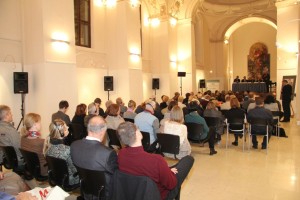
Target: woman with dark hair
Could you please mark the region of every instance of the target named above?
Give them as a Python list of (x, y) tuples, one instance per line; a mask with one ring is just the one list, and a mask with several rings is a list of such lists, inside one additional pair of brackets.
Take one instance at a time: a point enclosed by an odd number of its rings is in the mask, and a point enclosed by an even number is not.
[(117, 104), (112, 104), (108, 107), (107, 112), (107, 117), (105, 119), (107, 123), (107, 127), (108, 129), (112, 129), (117, 130), (118, 127), (120, 123), (125, 122), (125, 121), (120, 115), (120, 106)]
[(273, 95), (269, 94), (270, 95), (267, 95), (264, 101), (264, 107), (269, 110), (272, 111), (279, 111), (278, 105), (275, 101), (275, 97), (274, 99)]
[(80, 103), (82, 104), (77, 105), (74, 117), (72, 119), (72, 123), (74, 123), (82, 125), (83, 128), (84, 126), (84, 119), (86, 115), (87, 108), (86, 104)]

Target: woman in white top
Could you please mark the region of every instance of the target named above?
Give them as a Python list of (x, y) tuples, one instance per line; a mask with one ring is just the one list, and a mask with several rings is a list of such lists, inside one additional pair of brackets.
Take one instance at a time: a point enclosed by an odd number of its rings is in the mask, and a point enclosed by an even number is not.
[[(191, 147), (189, 142), (187, 138), (187, 127), (182, 123), (184, 122), (183, 113), (182, 109), (177, 105), (175, 105), (172, 109), (170, 113), (170, 119), (166, 121), (164, 125), (164, 129), (163, 133), (178, 135), (180, 138), (180, 148), (179, 153), (176, 157), (180, 159), (187, 155), (190, 155), (191, 153)], [(165, 156), (173, 158), (174, 157), (173, 154), (164, 153)]]

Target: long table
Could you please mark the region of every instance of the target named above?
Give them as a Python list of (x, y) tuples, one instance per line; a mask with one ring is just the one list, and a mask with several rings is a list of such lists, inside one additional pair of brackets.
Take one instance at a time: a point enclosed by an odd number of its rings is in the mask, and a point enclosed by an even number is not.
[(266, 84), (265, 82), (259, 82), (249, 83), (242, 82), (238, 83), (233, 83), (232, 86), (232, 90), (233, 92), (248, 91), (256, 92), (260, 93), (265, 92), (267, 91)]

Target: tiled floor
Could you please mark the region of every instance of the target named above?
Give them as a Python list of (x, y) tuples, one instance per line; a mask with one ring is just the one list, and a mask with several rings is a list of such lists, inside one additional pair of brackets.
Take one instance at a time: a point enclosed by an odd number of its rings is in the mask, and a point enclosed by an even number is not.
[[(207, 145), (204, 147), (199, 147), (195, 144), (192, 144), (192, 154), (195, 158), (195, 162), (193, 168), (183, 186), (181, 192), (181, 200), (196, 200), (200, 199), (211, 200), (300, 200), (300, 126), (296, 126), (296, 120), (292, 119), (291, 123), (281, 123), (289, 137), (287, 138), (277, 138), (273, 136), (270, 140), (268, 154), (266, 154), (266, 150), (256, 149), (250, 149), (250, 151), (246, 148), (244, 153), (242, 150), (242, 143), (241, 140), (238, 147), (230, 145), (233, 139), (232, 134), (229, 147), (226, 151), (225, 147), (226, 135), (223, 136), (221, 145), (215, 147), (219, 154), (212, 156), (208, 155), (209, 151)], [(262, 140), (262, 137), (258, 137), (259, 144)]]

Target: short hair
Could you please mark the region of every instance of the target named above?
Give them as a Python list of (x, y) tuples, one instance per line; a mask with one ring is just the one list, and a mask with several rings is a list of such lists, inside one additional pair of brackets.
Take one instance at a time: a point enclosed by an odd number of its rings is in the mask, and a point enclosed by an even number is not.
[(190, 102), (188, 106), (189, 110), (192, 111), (197, 111), (199, 107), (198, 101), (196, 101), (194, 100)]
[(111, 104), (113, 104), (112, 100), (107, 100), (109, 101), (106, 101), (105, 105), (107, 109)]
[(178, 102), (181, 102), (182, 103), (184, 99), (184, 97), (183, 96), (179, 96), (178, 98)]
[(94, 101), (94, 103), (101, 104), (101, 99), (100, 98), (96, 98)]
[(64, 100), (63, 100), (59, 102), (59, 109), (68, 108), (69, 106), (69, 105), (68, 101)]
[(136, 106), (136, 102), (132, 100), (131, 99), (128, 103), (128, 107), (131, 108), (135, 108)]
[(236, 97), (235, 97), (230, 100), (230, 104), (231, 108), (240, 108), (240, 103)]
[(209, 104), (206, 105), (206, 107), (207, 110), (211, 109), (215, 109), (216, 107), (215, 103), (211, 101), (207, 103)]
[(120, 109), (120, 106), (117, 104), (111, 104), (107, 109), (107, 114), (110, 116), (118, 116), (118, 113)]
[(171, 101), (168, 106), (168, 110), (171, 111), (174, 106), (179, 104), (176, 102), (178, 101)]
[(40, 122), (41, 120), (41, 116), (39, 114), (33, 113), (29, 113), (25, 115), (24, 122), (24, 126), (21, 130), (21, 135), (23, 136), (27, 135), (27, 131), (29, 131), (29, 130), (34, 124), (35, 123)]
[(88, 114), (96, 114), (97, 113), (97, 109), (95, 103), (90, 103), (88, 106)]
[(167, 102), (169, 99), (169, 97), (165, 95), (164, 95), (162, 99), (163, 102)]
[(86, 108), (87, 108), (86, 104), (80, 103), (82, 104), (77, 105), (75, 113), (75, 115), (82, 115), (86, 114)]
[(275, 99), (273, 95), (269, 94), (270, 95), (267, 95), (264, 101), (265, 104), (268, 104), (275, 103)]
[(0, 121), (4, 121), (3, 120), (11, 109), (9, 109), (11, 108), (5, 105), (0, 105)]
[(116, 104), (121, 105), (123, 102), (121, 97), (118, 97), (116, 100)]
[(50, 122), (49, 129), (49, 135), (50, 139), (59, 139), (61, 138), (61, 134), (64, 132), (64, 128), (65, 122), (61, 119), (55, 119), (51, 124)]
[[(89, 132), (96, 133), (96, 134), (104, 131), (104, 133), (107, 129), (107, 125), (104, 119), (100, 116), (93, 116), (89, 121), (87, 127), (87, 131)], [(102, 122), (98, 123), (95, 123), (93, 119), (94, 119), (97, 118), (101, 119)]]
[(256, 105), (258, 106), (263, 104), (264, 102), (262, 97), (257, 97), (255, 100)]
[(183, 112), (181, 108), (177, 105), (175, 105), (172, 109), (170, 113), (170, 120), (173, 121), (180, 123), (184, 122), (183, 121)]
[(249, 98), (253, 98), (254, 97), (254, 93), (253, 92), (249, 92)]
[(120, 124), (117, 130), (117, 132), (119, 136), (122, 143), (127, 146), (131, 146), (136, 140), (136, 133), (137, 129), (136, 125), (130, 122), (124, 122)]

